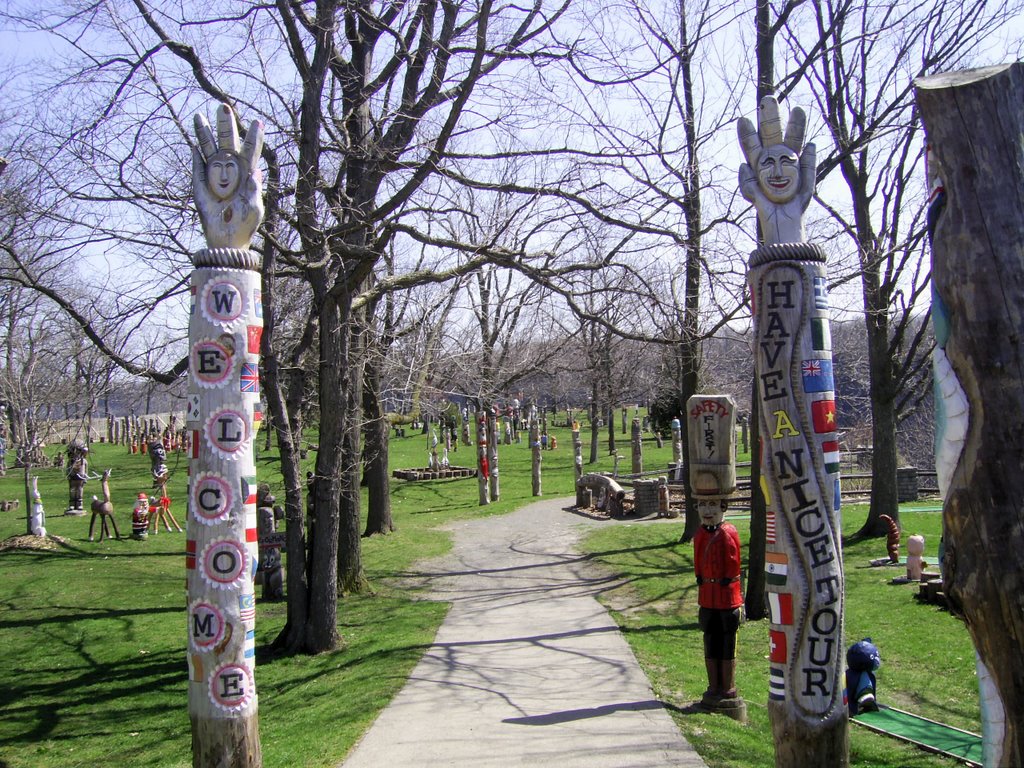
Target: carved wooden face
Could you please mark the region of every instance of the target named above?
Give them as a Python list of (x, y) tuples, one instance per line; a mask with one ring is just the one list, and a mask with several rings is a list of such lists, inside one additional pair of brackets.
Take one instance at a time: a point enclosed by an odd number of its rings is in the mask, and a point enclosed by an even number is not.
[(207, 163), (207, 183), (214, 196), (219, 200), (223, 201), (234, 195), (238, 188), (241, 176), (241, 170), (243, 162), (236, 153), (225, 150), (221, 150), (212, 155)]
[(716, 526), (723, 522), (725, 511), (725, 505), (720, 499), (706, 500), (698, 499), (696, 503), (699, 516), (702, 524), (706, 526)]
[(773, 203), (782, 204), (788, 202), (794, 198), (799, 188), (799, 176), (798, 157), (795, 151), (785, 145), (779, 144), (766, 148), (762, 153), (758, 163), (758, 177), (760, 186), (766, 197)]

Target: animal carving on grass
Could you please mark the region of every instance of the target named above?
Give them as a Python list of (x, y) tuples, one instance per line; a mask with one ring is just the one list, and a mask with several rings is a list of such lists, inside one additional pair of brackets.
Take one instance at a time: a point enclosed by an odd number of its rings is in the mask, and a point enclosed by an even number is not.
[(113, 538), (121, 539), (113, 512), (113, 508), (109, 486), (110, 469), (106, 469), (102, 474), (101, 485), (104, 497), (102, 501), (94, 494), (91, 506), (92, 512), (89, 533), (89, 541), (94, 541), (94, 528), (98, 515), (101, 522), (100, 540), (112, 537), (107, 524), (108, 519), (113, 528), (114, 534)]

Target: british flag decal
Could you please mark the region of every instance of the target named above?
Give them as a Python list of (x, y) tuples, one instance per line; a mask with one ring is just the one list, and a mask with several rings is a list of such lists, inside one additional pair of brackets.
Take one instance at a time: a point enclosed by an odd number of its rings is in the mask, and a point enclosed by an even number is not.
[(244, 362), (242, 365), (240, 379), (240, 392), (250, 394), (260, 394), (258, 364), (254, 363)]

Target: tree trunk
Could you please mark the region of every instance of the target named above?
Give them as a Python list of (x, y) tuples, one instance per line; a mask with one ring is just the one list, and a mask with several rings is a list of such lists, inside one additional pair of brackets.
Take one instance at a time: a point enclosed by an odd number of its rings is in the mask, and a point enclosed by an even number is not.
[[(361, 502), (360, 479), (362, 464), (361, 440), (362, 394), (362, 359), (365, 354), (363, 317), (354, 315), (349, 311), (341, 332), (348, 337), (346, 353), (339, 362), (343, 367), (341, 375), (344, 382), (345, 418), (341, 448), (342, 459), (339, 510), (339, 526), (337, 587), (339, 595), (364, 592), (368, 587), (361, 559)], [(346, 303), (351, 301), (350, 295), (346, 294)]]
[(380, 406), (380, 358), (376, 350), (368, 350), (364, 368), (364, 381), (362, 401), (365, 422), (364, 433), (365, 477), (368, 490), (368, 508), (366, 525), (362, 536), (385, 535), (394, 531), (390, 498), (390, 484), (388, 454), (390, 431), (389, 424)]
[(643, 471), (642, 438), (641, 423), (639, 417), (632, 420), (631, 431), (631, 468), (633, 474), (641, 474)]
[(540, 428), (536, 418), (530, 421), (529, 432), (529, 438), (532, 454), (532, 496), (538, 496), (542, 495), (542, 480), (541, 473), (542, 457), (540, 439)]
[(323, 301), (319, 314), (320, 340), (319, 393), (321, 408), (319, 443), (311, 492), (313, 499), (310, 527), (309, 606), (305, 643), (306, 652), (318, 653), (334, 649), (339, 639), (337, 628), (337, 566), (340, 517), (340, 479), (342, 468), (342, 443), (347, 420), (347, 397), (343, 361), (347, 361), (347, 332), (341, 321), (338, 305), (330, 296)]
[(1021, 396), (1024, 385), (1024, 230), (1021, 226), (1024, 183), (1024, 65), (1014, 64), (926, 78), (917, 82), (917, 101), (942, 173), (947, 199), (933, 242), (933, 282), (944, 316), (945, 352), (970, 406), (966, 441), (951, 476), (944, 507), (945, 555), (943, 563), (944, 590), (954, 608), (963, 614), (979, 656), (980, 669), (990, 672), (993, 685), (982, 696), (986, 766), (1024, 766), (1024, 607), (1024, 571), (1017, 566), (1024, 543), (1024, 417)]
[(590, 413), (591, 431), (590, 448), (588, 464), (592, 464), (597, 463), (598, 459), (600, 432), (598, 423), (600, 410), (597, 401), (598, 393), (596, 383), (592, 388)]
[(275, 350), (274, 336), (275, 332), (274, 312), (276, 291), (273, 280), (265, 266), (263, 289), (265, 313), (265, 325), (262, 344), (267, 353), (263, 357), (262, 383), (265, 388), (264, 395), (271, 413), (280, 456), (280, 465), (285, 488), (286, 554), (287, 559), (286, 582), (287, 618), (285, 626), (272, 645), (292, 653), (302, 651), (305, 643), (304, 635), (308, 614), (308, 588), (303, 484), (297, 436), (301, 435), (301, 405), (304, 392), (304, 377), (298, 365), (289, 382), (288, 399), (284, 395), (284, 388), (280, 378), (280, 365)]
[(765, 575), (764, 571), (767, 527), (765, 500), (761, 487), (761, 465), (760, 412), (757, 395), (756, 376), (752, 384), (751, 400), (752, 410), (749, 420), (750, 438), (753, 449), (751, 453), (751, 508), (750, 539), (748, 546), (747, 579), (746, 583), (745, 608), (746, 615), (749, 620), (759, 620), (766, 617)]
[(889, 334), (888, 308), (879, 285), (879, 267), (875, 262), (864, 265), (862, 275), (866, 319), (872, 422), (872, 475), (871, 500), (868, 517), (856, 536), (885, 536), (889, 525), (880, 519), (883, 514), (898, 522), (899, 514), (896, 472), (898, 462), (896, 444), (896, 403), (895, 380)]
[(698, 380), (697, 357), (689, 342), (684, 338), (680, 346), (682, 367), (680, 382), (680, 392), (679, 411), (681, 415), (681, 434), (683, 457), (683, 464), (687, 468), (685, 484), (685, 497), (684, 530), (680, 539), (680, 543), (689, 543), (697, 532), (700, 522), (695, 499), (689, 479), (689, 469), (691, 457), (689, 432), (690, 426), (686, 411), (686, 404), (690, 397), (696, 393)]
[(607, 404), (607, 411), (608, 443), (608, 455), (612, 455), (616, 453), (615, 422), (615, 412), (613, 404)]

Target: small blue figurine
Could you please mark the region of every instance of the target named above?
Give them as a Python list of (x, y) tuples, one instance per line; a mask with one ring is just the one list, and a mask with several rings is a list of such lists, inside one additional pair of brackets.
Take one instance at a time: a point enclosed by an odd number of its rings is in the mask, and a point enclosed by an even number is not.
[(875, 670), (879, 668), (881, 661), (879, 651), (869, 637), (851, 645), (847, 652), (847, 661), (846, 682), (849, 711), (851, 716), (866, 711), (877, 711)]

